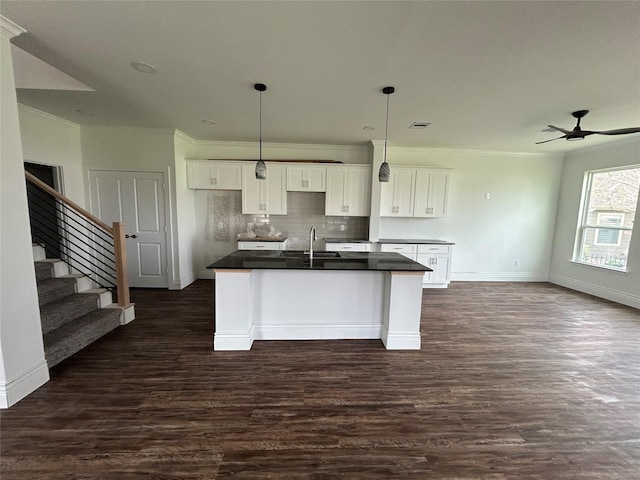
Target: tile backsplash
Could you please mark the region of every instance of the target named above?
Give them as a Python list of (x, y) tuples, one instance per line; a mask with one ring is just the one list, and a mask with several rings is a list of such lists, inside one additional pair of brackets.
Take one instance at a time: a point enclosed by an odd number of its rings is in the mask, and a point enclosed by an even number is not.
[(242, 215), (241, 191), (230, 191), (198, 190), (196, 194), (196, 217), (198, 224), (202, 226), (202, 259), (206, 265), (237, 249), (237, 235), (246, 231), (249, 224), (261, 225), (268, 224), (274, 227), (288, 238), (288, 249), (300, 250), (308, 248), (309, 228), (315, 225), (318, 239), (326, 238), (367, 239), (368, 233), (369, 217), (346, 217), (324, 216), (325, 194), (314, 192), (287, 192), (287, 215)]

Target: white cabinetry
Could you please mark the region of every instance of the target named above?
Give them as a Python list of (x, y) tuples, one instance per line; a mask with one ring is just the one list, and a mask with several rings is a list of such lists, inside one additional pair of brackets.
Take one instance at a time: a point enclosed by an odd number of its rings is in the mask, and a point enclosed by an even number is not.
[(287, 211), (286, 176), (286, 167), (279, 165), (267, 164), (267, 180), (259, 180), (255, 178), (255, 164), (243, 164), (242, 171), (242, 214), (275, 214), (286, 215)]
[(327, 180), (325, 200), (325, 215), (332, 216), (369, 216), (370, 212), (370, 194), (371, 172), (370, 167), (350, 166), (327, 166)]
[(285, 240), (281, 241), (238, 241), (238, 250), (285, 250), (286, 241)]
[(414, 201), (416, 172), (415, 168), (399, 168), (394, 167), (391, 171), (389, 182), (381, 183), (381, 216), (389, 216), (412, 217), (414, 210)]
[(418, 169), (416, 175), (416, 183), (415, 204), (413, 216), (418, 217), (445, 217), (447, 214), (447, 207), (449, 180), (449, 171)]
[(371, 244), (369, 243), (356, 242), (352, 243), (332, 242), (325, 242), (325, 251), (352, 252), (371, 252)]
[(187, 187), (194, 189), (210, 189), (237, 190), (241, 190), (241, 170), (242, 164), (238, 162), (200, 161), (189, 161), (187, 164)]
[(287, 165), (287, 191), (320, 192), (326, 192), (326, 166)]
[(383, 243), (381, 246), (381, 252), (394, 252), (399, 253), (433, 270), (432, 272), (425, 272), (423, 279), (423, 288), (446, 288), (450, 282), (451, 272), (451, 261), (452, 245), (432, 244), (409, 244), (403, 243), (399, 244), (387, 243)]
[(450, 281), (451, 271), (451, 245), (434, 245), (427, 244), (423, 245), (418, 245), (417, 261), (423, 265), (432, 269), (432, 272), (426, 272), (423, 281), (423, 286), (427, 286), (435, 288), (446, 288)]
[(380, 216), (385, 217), (445, 217), (447, 213), (448, 188), (450, 172), (446, 169), (437, 169), (417, 167), (391, 167), (390, 182), (381, 184), (381, 199)]

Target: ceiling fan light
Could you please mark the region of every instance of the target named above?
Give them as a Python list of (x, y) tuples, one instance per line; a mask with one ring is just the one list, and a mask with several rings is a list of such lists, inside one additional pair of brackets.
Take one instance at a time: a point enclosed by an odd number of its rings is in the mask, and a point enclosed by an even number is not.
[(575, 141), (582, 140), (585, 138), (581, 136), (576, 136), (578, 137), (567, 137), (566, 140), (569, 141)]

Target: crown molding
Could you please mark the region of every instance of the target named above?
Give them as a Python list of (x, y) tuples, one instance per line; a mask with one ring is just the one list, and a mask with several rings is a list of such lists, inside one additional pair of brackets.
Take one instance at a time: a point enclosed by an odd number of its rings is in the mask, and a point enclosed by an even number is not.
[(0, 14), (0, 33), (4, 36), (9, 38), (9, 39), (17, 36), (23, 33), (27, 33), (27, 30)]
[(23, 104), (18, 104), (18, 111), (27, 114), (38, 116), (43, 118), (47, 120), (53, 121), (69, 127), (81, 129), (81, 125), (45, 112)]
[[(296, 149), (331, 150), (344, 150), (361, 151), (366, 150), (367, 146), (365, 145), (342, 145), (320, 144), (306, 144), (288, 143), (266, 142), (262, 141), (263, 148)], [(213, 140), (209, 141), (205, 140), (194, 140), (194, 144), (202, 146), (235, 147), (254, 147), (259, 143), (256, 141), (227, 141)]]
[(191, 144), (196, 144), (199, 142), (187, 134), (181, 131), (176, 129), (174, 133), (176, 137), (177, 137)]

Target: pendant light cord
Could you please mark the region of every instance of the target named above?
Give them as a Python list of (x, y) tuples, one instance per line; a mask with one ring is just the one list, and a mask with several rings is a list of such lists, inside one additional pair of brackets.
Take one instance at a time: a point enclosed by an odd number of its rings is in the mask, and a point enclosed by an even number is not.
[(262, 161), (262, 91), (259, 91), (259, 160)]
[(387, 155), (387, 147), (388, 127), (389, 105), (389, 95), (391, 94), (385, 94), (387, 95), (386, 104), (386, 109), (385, 130), (385, 134), (384, 155), (384, 162), (382, 163), (386, 163)]

